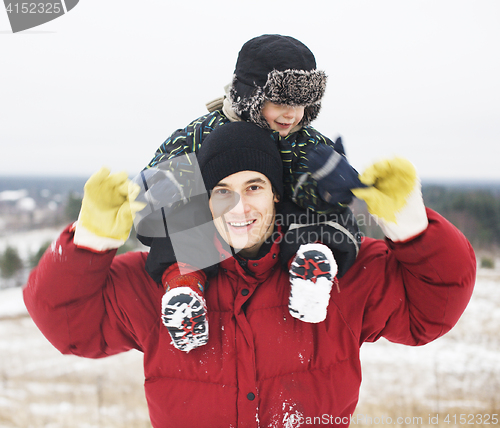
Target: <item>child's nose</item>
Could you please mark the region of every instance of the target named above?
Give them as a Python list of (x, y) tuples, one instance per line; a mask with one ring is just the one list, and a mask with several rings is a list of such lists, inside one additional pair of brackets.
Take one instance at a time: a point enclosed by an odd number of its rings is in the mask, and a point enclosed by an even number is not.
[(296, 114), (296, 107), (294, 106), (287, 106), (284, 115), (286, 117), (290, 117), (290, 118), (295, 116)]

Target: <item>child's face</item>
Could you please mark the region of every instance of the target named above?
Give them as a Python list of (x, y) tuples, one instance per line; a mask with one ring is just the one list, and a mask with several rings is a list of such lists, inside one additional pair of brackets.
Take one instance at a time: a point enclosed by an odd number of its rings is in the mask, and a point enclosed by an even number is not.
[(273, 103), (269, 101), (266, 101), (262, 110), (262, 114), (268, 123), (271, 129), (278, 132), (282, 137), (286, 137), (290, 132), (302, 119), (304, 115), (304, 106), (292, 106)]

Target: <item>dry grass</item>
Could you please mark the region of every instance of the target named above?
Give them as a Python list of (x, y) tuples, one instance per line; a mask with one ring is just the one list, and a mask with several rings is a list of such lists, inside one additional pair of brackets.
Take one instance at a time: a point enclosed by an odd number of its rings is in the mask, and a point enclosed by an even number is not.
[(2, 355), (0, 366), (0, 428), (151, 428), (143, 390), (142, 355), (137, 352), (131, 352), (101, 360), (89, 360), (71, 356), (63, 356), (45, 340), (29, 318), (25, 317), (16, 319), (2, 321), (0, 332), (0, 351)]

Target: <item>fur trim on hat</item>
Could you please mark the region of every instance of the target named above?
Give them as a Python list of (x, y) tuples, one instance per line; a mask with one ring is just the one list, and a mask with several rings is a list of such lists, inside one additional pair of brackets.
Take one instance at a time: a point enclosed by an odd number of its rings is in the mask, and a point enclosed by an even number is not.
[(325, 92), (327, 77), (323, 71), (317, 70), (306, 71), (302, 70), (288, 70), (282, 71), (274, 70), (268, 74), (267, 82), (264, 87), (250, 86), (242, 82), (234, 74), (232, 83), (229, 93), (232, 108), (236, 114), (246, 121), (250, 121), (264, 128), (269, 128), (269, 125), (261, 113), (266, 100), (278, 104), (297, 106), (305, 106), (304, 116), (301, 122), (302, 127), (308, 125), (318, 116), (321, 106), (321, 100)]
[(264, 90), (266, 99), (274, 103), (295, 106), (308, 106), (316, 103), (320, 101), (324, 94), (326, 86), (326, 75), (323, 71), (315, 70), (308, 71), (302, 70), (289, 70), (281, 71), (274, 70), (268, 74), (268, 78)]

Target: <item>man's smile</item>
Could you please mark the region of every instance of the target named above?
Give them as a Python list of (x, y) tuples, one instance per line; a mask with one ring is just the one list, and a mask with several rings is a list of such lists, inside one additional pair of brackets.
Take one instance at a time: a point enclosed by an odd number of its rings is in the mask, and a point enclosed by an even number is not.
[(249, 221), (239, 222), (228, 222), (229, 225), (233, 227), (244, 227), (249, 225), (255, 222), (257, 220), (247, 220)]

